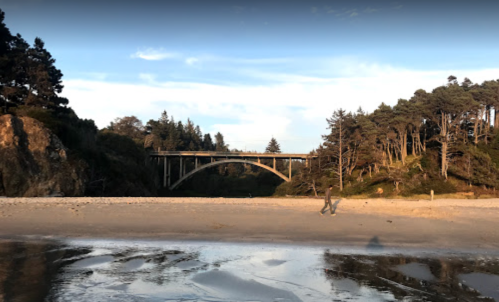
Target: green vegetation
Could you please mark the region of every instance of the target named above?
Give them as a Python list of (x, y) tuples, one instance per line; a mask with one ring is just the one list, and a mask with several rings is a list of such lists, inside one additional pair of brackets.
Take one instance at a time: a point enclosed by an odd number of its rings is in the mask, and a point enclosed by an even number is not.
[(323, 136), (325, 142), (311, 153), (318, 156), (309, 169), (304, 169), (291, 185), (288, 184), (277, 190), (280, 194), (311, 194), (324, 189), (331, 183), (336, 184), (336, 193), (346, 196), (363, 195), (373, 197), (408, 196), (416, 194), (429, 194), (430, 190), (434, 190), (435, 194), (445, 194), (472, 191), (478, 196), (485, 194), (494, 195), (499, 182), (499, 139), (496, 125), (499, 125), (499, 81), (486, 81), (480, 84), (473, 84), (467, 77), (460, 85), (455, 77), (449, 76), (447, 85), (435, 88), (431, 93), (418, 89), (410, 100), (400, 99), (394, 107), (382, 104), (373, 112), (369, 114), (360, 109), (355, 113), (348, 113), (341, 109), (335, 111), (328, 121), (330, 133)]

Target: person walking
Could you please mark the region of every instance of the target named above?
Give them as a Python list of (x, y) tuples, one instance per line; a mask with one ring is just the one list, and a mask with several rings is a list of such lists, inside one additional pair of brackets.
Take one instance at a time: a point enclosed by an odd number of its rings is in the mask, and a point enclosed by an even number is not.
[(335, 215), (331, 201), (331, 199), (332, 185), (330, 185), (328, 189), (327, 188), (326, 193), (324, 201), (325, 203), (323, 208), (321, 209), (320, 213), (322, 216), (324, 212), (327, 208), (329, 205), (331, 216), (337, 216)]

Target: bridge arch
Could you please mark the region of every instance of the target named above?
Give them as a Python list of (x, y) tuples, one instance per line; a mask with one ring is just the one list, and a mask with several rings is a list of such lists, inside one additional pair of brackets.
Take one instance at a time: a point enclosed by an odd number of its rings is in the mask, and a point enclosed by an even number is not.
[(183, 182), (198, 172), (205, 169), (223, 164), (234, 163), (240, 163), (254, 165), (265, 169), (272, 172), (287, 182), (290, 182), (290, 178), (287, 177), (278, 171), (266, 165), (257, 162), (245, 160), (235, 159), (227, 159), (225, 160), (217, 161), (203, 165), (187, 173), (181, 178), (168, 188), (173, 191), (177, 187)]

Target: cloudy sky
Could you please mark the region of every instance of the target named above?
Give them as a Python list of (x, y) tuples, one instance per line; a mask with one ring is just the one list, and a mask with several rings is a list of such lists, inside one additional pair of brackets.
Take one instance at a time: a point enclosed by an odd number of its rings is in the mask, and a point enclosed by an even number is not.
[(150, 119), (158, 119), (163, 109), (182, 122), (189, 117), (206, 133), (222, 132), (231, 148), (262, 151), (272, 136), (279, 141), (284, 152), (308, 152), (321, 144), (321, 135), (328, 133), (326, 120), (338, 107), (354, 111), (360, 106), (370, 113), (382, 102), (393, 105), (401, 98), (409, 98), (419, 88), (430, 90), (445, 83), (450, 74), (477, 82), (499, 78), (499, 0), (455, 1), (377, 1), (289, 0), (285, 1), (195, 0), (170, 1), (132, 0), (83, 1), (51, 0), (0, 0), (0, 7), (6, 14), (5, 22), (13, 33), (19, 33), (30, 43), (38, 36), (44, 40), (48, 49), (57, 60), (56, 66), (64, 72), (64, 95), (81, 118), (92, 118), (101, 129), (117, 117), (136, 115), (145, 123)]

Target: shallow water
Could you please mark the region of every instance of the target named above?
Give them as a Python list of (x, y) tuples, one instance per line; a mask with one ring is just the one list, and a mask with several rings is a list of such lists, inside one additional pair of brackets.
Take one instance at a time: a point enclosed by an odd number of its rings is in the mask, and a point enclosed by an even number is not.
[(387, 250), (378, 242), (365, 248), (327, 247), (260, 244), (152, 241), (96, 240), (69, 240), (65, 241), (0, 241), (0, 301), (188, 301), (368, 301), (488, 301), (499, 300), (499, 253), (409, 250)]

